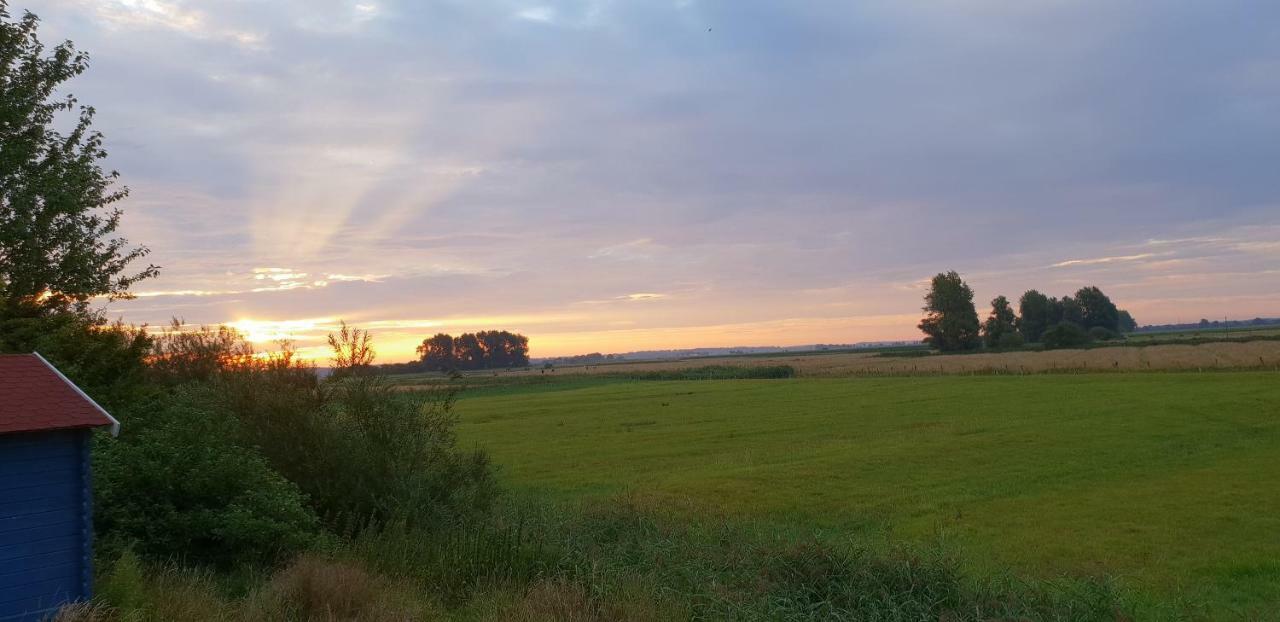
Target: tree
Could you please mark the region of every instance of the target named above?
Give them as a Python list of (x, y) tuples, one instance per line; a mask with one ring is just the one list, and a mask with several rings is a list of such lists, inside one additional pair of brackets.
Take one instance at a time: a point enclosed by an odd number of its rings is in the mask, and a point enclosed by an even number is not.
[[(133, 283), (157, 275), (156, 265), (131, 272), (129, 265), (149, 253), (147, 247), (133, 247), (123, 238), (115, 236), (122, 212), (115, 205), (127, 196), (127, 188), (116, 186), (117, 172), (105, 172), (99, 164), (106, 156), (102, 135), (91, 127), (95, 109), (81, 105), (73, 96), (54, 97), (58, 86), (87, 70), (88, 56), (66, 41), (47, 54), (37, 35), (38, 19), (30, 13), (12, 22), (4, 2), (0, 2), (0, 302), (12, 309), (24, 308), (33, 313), (70, 309), (84, 311), (94, 297), (126, 298)], [(56, 128), (70, 126), (65, 134)]]
[(1069, 296), (1065, 296), (1061, 299), (1053, 298), (1050, 299), (1052, 310), (1050, 317), (1051, 320), (1050, 325), (1066, 322), (1072, 323), (1083, 327), (1083, 312), (1078, 302), (1073, 298)]
[(527, 336), (507, 331), (490, 330), (463, 334), (455, 338), (447, 334), (438, 334), (425, 341), (416, 349), (426, 369), (467, 369), (524, 367), (529, 365)]
[(954, 351), (976, 348), (980, 343), (980, 324), (973, 302), (973, 293), (970, 287), (964, 283), (956, 271), (941, 273), (932, 278), (930, 291), (926, 295), (923, 310), (927, 313), (918, 326), (927, 336), (924, 341), (942, 351)]
[(989, 316), (982, 326), (983, 338), (987, 347), (992, 348), (1000, 347), (1004, 335), (1016, 332), (1015, 324), (1017, 319), (1006, 297), (1001, 295), (991, 301), (992, 309)]
[(454, 368), (456, 364), (454, 348), (454, 339), (451, 335), (440, 333), (426, 340), (416, 349), (425, 368), (432, 370), (445, 370)]
[(1136, 321), (1128, 311), (1124, 310), (1119, 310), (1119, 328), (1121, 333), (1130, 333), (1135, 331), (1138, 326)]
[(470, 333), (464, 333), (454, 340), (455, 359), (460, 369), (476, 369), (484, 365), (486, 359), (484, 349), (476, 334)]
[(1079, 305), (1081, 312), (1081, 325), (1086, 329), (1100, 327), (1112, 332), (1120, 332), (1120, 317), (1118, 308), (1097, 286), (1090, 286), (1079, 289), (1074, 299)]
[(1044, 332), (1052, 323), (1053, 305), (1049, 298), (1036, 290), (1032, 289), (1023, 294), (1019, 302), (1019, 312), (1018, 329), (1026, 342), (1039, 343)]
[(528, 347), (528, 338), (518, 333), (514, 334), (503, 330), (505, 336), (504, 345), (506, 349), (506, 356), (508, 361), (508, 365), (512, 367), (525, 367), (529, 365)]
[(499, 331), (480, 331), (475, 335), (482, 345), (484, 354), (483, 361), (481, 366), (485, 368), (499, 368), (508, 367), (504, 333)]

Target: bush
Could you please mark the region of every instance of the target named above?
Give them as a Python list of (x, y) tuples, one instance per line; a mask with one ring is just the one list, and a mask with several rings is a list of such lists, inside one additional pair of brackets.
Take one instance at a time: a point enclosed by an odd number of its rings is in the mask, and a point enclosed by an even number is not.
[(117, 545), (126, 545), (152, 558), (184, 558), (194, 562), (227, 565), (272, 562), (308, 547), (316, 538), (318, 522), (298, 488), (272, 469), (260, 454), (239, 442), (237, 420), (226, 411), (209, 388), (187, 387), (154, 399), (127, 415), (119, 439), (98, 436), (94, 453), (97, 482), (96, 522), (100, 533)]
[(1052, 326), (1043, 333), (1042, 340), (1046, 349), (1055, 349), (1077, 347), (1089, 343), (1089, 335), (1079, 326), (1072, 322), (1062, 322)]
[(238, 421), (241, 442), (258, 448), (272, 466), (307, 494), (314, 509), (330, 527), (344, 532), (359, 529), (371, 522), (402, 520), (414, 523), (443, 521), (483, 510), (494, 494), (495, 485), (486, 453), (459, 451), (454, 431), (453, 392), (401, 392), (379, 375), (350, 376), (322, 384), (298, 379), (288, 367), (226, 372), (210, 384)]
[(1016, 332), (1009, 332), (1001, 335), (996, 345), (998, 349), (1005, 350), (1014, 350), (1021, 349), (1024, 345), (1024, 339), (1022, 335)]
[(303, 469), (289, 475), (314, 498), (318, 509), (333, 526), (355, 526), (357, 522), (397, 520), (412, 524), (437, 523), (483, 512), (497, 491), (487, 453), (459, 450), (455, 433), (454, 391), (432, 392), (401, 392), (380, 376), (367, 375), (341, 379), (325, 387), (324, 405), (298, 431), (317, 447)]
[(266, 586), (248, 599), (244, 619), (281, 621), (304, 620), (340, 620), (348, 622), (440, 619), (430, 604), (423, 601), (419, 591), (400, 586), (384, 577), (368, 572), (363, 565), (353, 561), (337, 561), (310, 554), (301, 557), (274, 575)]
[(330, 528), (352, 532), (373, 523), (401, 520), (411, 523), (434, 522), (457, 518), (484, 509), (496, 490), (486, 454), (458, 450), (454, 433), (453, 392), (401, 392), (382, 376), (368, 373), (373, 354), (368, 333), (348, 327), (331, 341), (344, 365), (326, 382), (319, 382), (314, 367), (297, 359), (287, 343), (279, 352), (259, 355), (233, 329), (185, 328), (178, 322), (157, 339), (153, 354), (153, 377), (167, 385), (197, 384), (210, 387), (215, 401), (233, 417), (239, 445), (256, 448), (273, 469), (298, 486)]
[(1099, 326), (1096, 326), (1089, 329), (1088, 335), (1091, 340), (1098, 341), (1110, 341), (1121, 338), (1119, 334), (1107, 328)]

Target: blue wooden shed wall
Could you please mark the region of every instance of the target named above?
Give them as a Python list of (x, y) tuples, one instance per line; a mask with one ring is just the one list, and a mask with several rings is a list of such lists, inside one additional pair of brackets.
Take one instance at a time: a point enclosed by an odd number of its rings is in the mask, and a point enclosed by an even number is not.
[(89, 456), (90, 430), (72, 430), (0, 435), (0, 622), (24, 622), (40, 620), (65, 603), (87, 599), (91, 596), (92, 522)]

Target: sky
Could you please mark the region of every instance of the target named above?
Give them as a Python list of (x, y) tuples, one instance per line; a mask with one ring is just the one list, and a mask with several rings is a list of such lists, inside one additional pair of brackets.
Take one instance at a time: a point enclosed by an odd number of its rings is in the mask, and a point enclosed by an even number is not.
[(69, 39), (91, 54), (91, 68), (65, 88), (96, 109), (113, 167), (130, 190), (121, 232), (151, 249), (162, 275), (135, 286), (136, 300), (109, 303), (107, 313), (135, 323), (233, 324), (261, 346), (286, 337), (313, 355), (339, 318), (373, 331), (382, 362), (410, 359), (416, 343), (434, 333), (506, 328), (529, 335), (533, 356), (675, 348), (915, 339), (925, 283), (936, 272), (957, 269), (974, 288), (980, 315), (996, 294), (1015, 298), (1030, 287), (1058, 297), (1097, 284), (1142, 324), (1280, 315), (1280, 3), (1263, 0), (1172, 3), (1158, 0), (607, 1), (421, 0), (10, 0), (11, 10), (36, 12), (46, 43)]

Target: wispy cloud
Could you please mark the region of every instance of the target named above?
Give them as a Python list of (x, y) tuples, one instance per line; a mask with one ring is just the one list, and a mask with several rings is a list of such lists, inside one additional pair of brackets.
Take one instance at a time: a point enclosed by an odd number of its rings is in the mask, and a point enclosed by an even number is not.
[(1122, 262), (1131, 262), (1143, 260), (1157, 256), (1155, 253), (1142, 253), (1140, 254), (1102, 257), (1083, 259), (1073, 259), (1055, 263), (1051, 267), (1057, 268), (1117, 263)]
[(206, 12), (185, 7), (185, 3), (168, 0), (81, 0), (81, 5), (92, 10), (106, 24), (118, 29), (126, 29), (142, 27), (155, 27), (169, 30), (200, 39), (217, 39), (226, 40), (246, 48), (254, 49), (263, 48), (266, 36), (258, 32), (215, 24), (208, 17)]
[(602, 247), (589, 254), (587, 258), (596, 259), (608, 259), (624, 261), (636, 261), (652, 259), (658, 248), (652, 239), (647, 237)]

